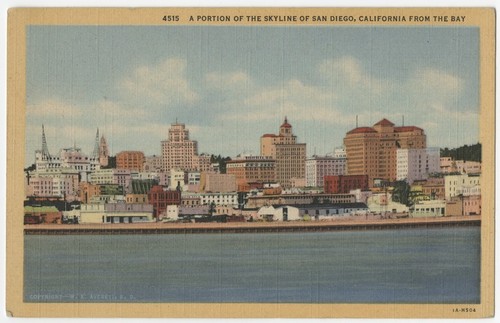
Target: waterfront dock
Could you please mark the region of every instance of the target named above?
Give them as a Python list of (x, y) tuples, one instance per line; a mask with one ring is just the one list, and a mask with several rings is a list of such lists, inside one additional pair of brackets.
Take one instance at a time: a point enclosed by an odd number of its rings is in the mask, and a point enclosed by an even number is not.
[(320, 221), (272, 222), (245, 222), (223, 223), (160, 223), (102, 224), (48, 224), (24, 225), (24, 234), (29, 235), (79, 235), (134, 234), (187, 234), (218, 233), (268, 233), (293, 232), (350, 231), (402, 229), (446, 227), (480, 226), (481, 222), (481, 216), (462, 216), (460, 217), (415, 218), (369, 220), (355, 219), (350, 219), (330, 221)]

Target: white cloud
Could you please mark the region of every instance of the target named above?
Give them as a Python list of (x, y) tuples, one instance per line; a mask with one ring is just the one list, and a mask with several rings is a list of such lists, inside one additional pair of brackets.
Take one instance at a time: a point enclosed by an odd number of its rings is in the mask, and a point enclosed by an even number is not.
[(373, 77), (368, 73), (365, 70), (361, 62), (357, 59), (351, 56), (344, 56), (337, 59), (329, 59), (324, 61), (319, 65), (318, 70), (320, 74), (333, 84), (339, 86), (347, 86), (348, 88), (355, 89), (369, 90), (373, 94), (379, 94), (388, 89), (387, 88), (386, 84), (380, 80)]
[(156, 102), (164, 104), (170, 104), (175, 102), (180, 103), (191, 103), (198, 100), (198, 95), (191, 87), (186, 77), (186, 67), (187, 63), (185, 59), (169, 58), (154, 66), (141, 66), (136, 68), (131, 75), (124, 78), (119, 84), (121, 88), (137, 98), (151, 99)]
[(225, 90), (229, 91), (232, 90), (245, 88), (249, 88), (253, 86), (253, 82), (250, 78), (248, 74), (242, 71), (236, 71), (232, 72), (225, 73), (217, 72), (211, 72), (205, 75), (205, 83), (208, 88), (213, 89)]
[(456, 93), (462, 90), (464, 86), (464, 81), (460, 78), (456, 76), (446, 72), (437, 69), (426, 68), (419, 70), (415, 71), (413, 76), (408, 85), (412, 87), (415, 87), (423, 92), (441, 93), (442, 94), (452, 93)]
[(147, 110), (143, 108), (126, 104), (116, 102), (108, 100), (102, 100), (98, 102), (97, 101), (96, 106), (98, 110), (107, 116), (115, 117), (120, 118), (137, 118), (147, 116)]
[(51, 98), (39, 102), (28, 104), (26, 107), (26, 111), (27, 115), (31, 118), (54, 118), (79, 117), (83, 115), (85, 109), (86, 108), (69, 103), (57, 98)]

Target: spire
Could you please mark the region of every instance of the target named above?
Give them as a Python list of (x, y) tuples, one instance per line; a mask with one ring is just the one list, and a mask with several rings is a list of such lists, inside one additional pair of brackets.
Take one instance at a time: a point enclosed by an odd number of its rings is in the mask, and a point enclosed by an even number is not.
[(44, 126), (42, 123), (42, 156), (48, 158), (50, 158), (51, 157), (49, 152), (48, 147), (44, 130)]
[(99, 156), (99, 129), (97, 128), (96, 136), (95, 139), (94, 148), (92, 156), (95, 158), (98, 158)]

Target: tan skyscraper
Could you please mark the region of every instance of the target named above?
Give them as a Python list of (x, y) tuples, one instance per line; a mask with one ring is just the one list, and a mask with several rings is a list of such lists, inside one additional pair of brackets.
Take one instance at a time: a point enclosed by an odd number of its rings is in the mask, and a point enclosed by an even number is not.
[(172, 169), (179, 169), (185, 171), (192, 171), (196, 170), (201, 171), (208, 169), (210, 165), (210, 159), (205, 156), (198, 156), (198, 142), (189, 139), (189, 130), (186, 129), (184, 124), (178, 123), (171, 124), (168, 135), (168, 140), (162, 141), (162, 171), (169, 171)]
[(278, 135), (272, 134), (264, 134), (261, 138), (261, 143), (260, 152), (261, 156), (270, 156), (276, 160), (276, 180), (285, 188), (292, 186), (292, 179), (299, 179), (305, 181), (306, 144), (296, 143), (296, 136), (293, 135), (292, 127), (288, 122), (286, 116), (284, 122), (280, 127)]
[(368, 175), (369, 179), (369, 186), (372, 187), (374, 179), (379, 179), (391, 181), (395, 181), (397, 177), (397, 149), (422, 148), (426, 148), (426, 136), (423, 129), (415, 126), (407, 126), (395, 127), (393, 123), (386, 119), (383, 119), (371, 127), (358, 127), (348, 132), (344, 139), (344, 144), (346, 148), (347, 162), (347, 171), (348, 175)]

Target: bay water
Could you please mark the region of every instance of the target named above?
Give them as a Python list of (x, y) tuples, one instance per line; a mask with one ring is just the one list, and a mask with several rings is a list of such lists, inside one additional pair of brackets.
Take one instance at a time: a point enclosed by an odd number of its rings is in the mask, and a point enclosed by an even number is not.
[(460, 228), (428, 228), (370, 231), (282, 233), (115, 235), (26, 235), (24, 241), (24, 301), (29, 302), (182, 302), (210, 303), (214, 302), (291, 303), (480, 303), (480, 227), (465, 227)]

